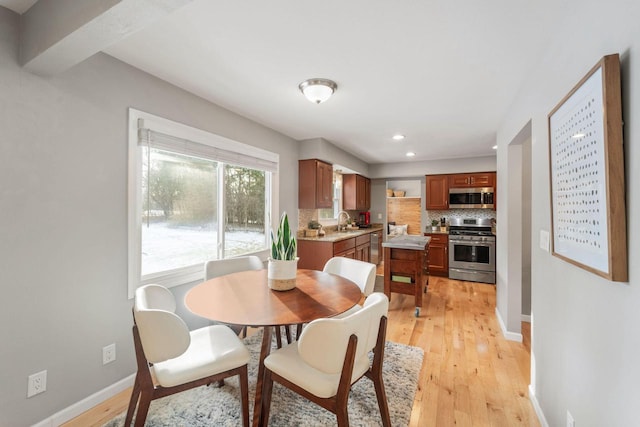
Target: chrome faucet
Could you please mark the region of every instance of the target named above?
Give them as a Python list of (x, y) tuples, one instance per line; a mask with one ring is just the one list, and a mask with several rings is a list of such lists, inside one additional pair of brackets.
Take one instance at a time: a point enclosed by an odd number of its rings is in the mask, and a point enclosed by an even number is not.
[[(345, 211), (340, 211), (338, 214), (338, 231), (346, 231), (347, 225), (347, 224), (351, 218), (350, 219), (350, 215)], [(344, 226), (341, 226), (341, 219), (344, 214), (346, 217), (345, 223)]]

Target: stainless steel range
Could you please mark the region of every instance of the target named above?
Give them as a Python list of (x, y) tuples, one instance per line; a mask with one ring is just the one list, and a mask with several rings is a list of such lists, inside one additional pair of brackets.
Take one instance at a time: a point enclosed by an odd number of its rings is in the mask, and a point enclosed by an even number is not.
[(496, 237), (492, 234), (491, 219), (467, 219), (455, 218), (450, 221), (449, 234), (449, 278), (461, 280), (480, 282), (495, 284), (496, 280), (495, 249)]

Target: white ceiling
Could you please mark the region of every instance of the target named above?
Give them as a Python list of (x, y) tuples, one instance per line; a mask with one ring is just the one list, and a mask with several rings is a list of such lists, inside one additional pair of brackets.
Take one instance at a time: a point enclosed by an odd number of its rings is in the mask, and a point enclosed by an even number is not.
[[(312, 3), (299, 0), (244, 1), (230, 0), (197, 0), (104, 50), (110, 55), (242, 115), (299, 140), (322, 137), (369, 163), (385, 163), (493, 155), (496, 130), (529, 70), (542, 55), (558, 16), (551, 1), (495, 0), (481, 2), (473, 0), (446, 1), (330, 0)], [(300, 81), (313, 77), (330, 78), (338, 83), (338, 91), (326, 103), (315, 105), (306, 100), (298, 90)], [(21, 13), (32, 5), (33, 0), (0, 0), (1, 4)], [(391, 138), (396, 133), (407, 135), (403, 142), (394, 142)], [(417, 154), (410, 161), (404, 154), (411, 150)]]

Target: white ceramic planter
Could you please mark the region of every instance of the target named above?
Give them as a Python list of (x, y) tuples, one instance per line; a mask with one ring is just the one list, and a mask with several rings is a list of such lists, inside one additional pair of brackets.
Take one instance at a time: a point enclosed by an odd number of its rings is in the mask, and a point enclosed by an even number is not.
[(291, 290), (296, 287), (297, 264), (299, 259), (297, 256), (295, 260), (274, 260), (270, 258), (268, 260), (268, 285), (272, 290), (281, 291)]

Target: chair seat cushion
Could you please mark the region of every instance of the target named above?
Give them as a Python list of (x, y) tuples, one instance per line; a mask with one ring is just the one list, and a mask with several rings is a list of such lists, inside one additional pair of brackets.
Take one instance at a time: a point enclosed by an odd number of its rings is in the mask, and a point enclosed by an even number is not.
[(235, 333), (229, 327), (222, 325), (214, 325), (198, 329), (190, 332), (191, 342), (187, 350), (180, 356), (153, 365), (156, 378), (159, 384), (164, 387), (179, 385), (239, 367), (248, 363), (250, 355), (245, 346)]
[[(321, 398), (327, 398), (335, 396), (337, 394), (340, 377), (340, 374), (327, 374), (312, 367), (303, 361), (298, 352), (297, 341), (271, 353), (265, 360), (264, 363), (267, 368), (273, 372), (308, 391), (314, 395)], [(368, 355), (355, 361), (351, 382), (352, 384), (366, 373), (370, 366)]]

